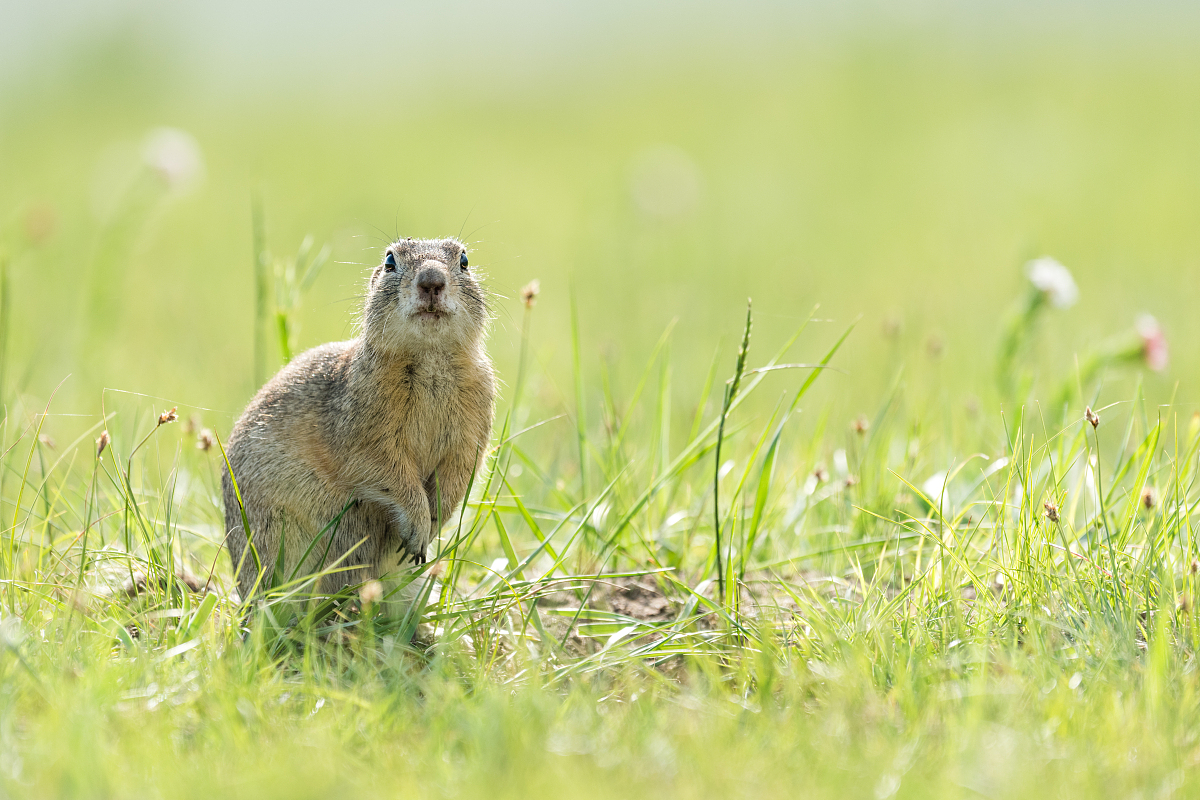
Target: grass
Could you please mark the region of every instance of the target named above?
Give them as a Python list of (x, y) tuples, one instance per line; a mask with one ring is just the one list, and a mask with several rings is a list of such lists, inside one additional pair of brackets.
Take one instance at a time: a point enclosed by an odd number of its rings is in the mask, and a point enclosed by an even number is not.
[[(501, 794), (745, 796), (802, 791), (812, 796), (1091, 796), (1192, 790), (1200, 742), (1194, 729), (1197, 565), (1195, 519), (1200, 422), (1137, 398), (1101, 408), (1096, 428), (1073, 406), (1062, 429), (1029, 421), (997, 439), (1007, 450), (957, 456), (947, 477), (921, 484), (931, 461), (894, 397), (853, 429), (832, 473), (809, 460), (815, 448), (791, 434), (788, 423), (847, 337), (814, 361), (806, 378), (784, 371), (793, 393), (766, 416), (743, 406), (808, 339), (804, 329), (770, 358), (755, 354), (750, 313), (717, 410), (700, 412), (688, 443), (655, 442), (670, 414), (665, 389), (644, 393), (656, 363), (630, 398), (605, 393), (603, 429), (580, 424), (569, 446), (571, 421), (554, 416), (514, 431), (509, 410), (463, 514), (444, 533), (435, 559), (409, 576), (425, 589), (413, 609), (394, 598), (314, 599), (304, 576), (275, 576), (265, 606), (252, 610), (227, 594), (232, 569), (219, 547), (219, 451), (195, 448), (197, 432), (144, 414), (122, 427), (111, 413), (112, 440), (97, 456), (91, 438), (52, 450), (38, 435), (49, 408), (11, 410), (5, 432), (4, 513), (13, 517), (5, 539), (0, 697), (0, 780), (10, 796), (323, 796), (338, 790), (402, 795)], [(176, 576), (187, 572), (213, 582), (213, 592), (197, 594)], [(582, 486), (579, 447), (594, 485)]]
[[(313, 108), (198, 97), (177, 105), (168, 69), (121, 71), (93, 53), (58, 83), (0, 98), (1, 182), (0, 371), (0, 794), (17, 797), (453, 796), (1167, 797), (1197, 791), (1197, 469), (1200, 461), (1191, 280), (1197, 233), (1177, 209), (1194, 207), (1195, 169), (1194, 47), (1153, 40), (1100, 56), (1083, 40), (1026, 38), (1005, 47), (964, 49), (935, 34), (850, 38), (728, 68), (704, 64), (533, 89), (500, 104), (463, 92), (430, 110), (423, 124), (349, 95)], [(220, 442), (247, 396), (289, 353), (348, 333), (363, 264), (378, 254), (371, 223), (420, 234), (453, 233), (478, 200), (465, 231), (496, 295), (491, 347), (504, 383), (493, 444), (462, 513), (445, 528), (432, 561), (374, 594), (311, 598), (312, 579), (262, 565), (268, 602), (251, 610), (228, 594), (233, 568), (221, 547)], [(651, 219), (630, 202), (629, 167), (656, 141), (677, 142), (699, 170), (703, 192), (690, 216)], [(192, 194), (173, 193), (119, 146), (164, 119), (196, 133), (208, 164), (208, 184)], [(1019, 265), (1046, 251), (1064, 260), (1080, 282), (1081, 304), (1061, 311), (1022, 281)], [(1154, 373), (1131, 320), (1150, 309), (1171, 332), (1173, 373)], [(536, 276), (543, 292), (521, 303), (521, 287)]]

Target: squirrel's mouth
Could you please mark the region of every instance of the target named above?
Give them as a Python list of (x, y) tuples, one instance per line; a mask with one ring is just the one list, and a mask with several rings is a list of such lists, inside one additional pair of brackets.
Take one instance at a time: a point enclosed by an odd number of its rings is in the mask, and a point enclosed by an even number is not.
[(429, 308), (417, 311), (414, 316), (420, 319), (427, 320), (437, 320), (446, 315), (446, 311), (439, 309), (427, 309)]

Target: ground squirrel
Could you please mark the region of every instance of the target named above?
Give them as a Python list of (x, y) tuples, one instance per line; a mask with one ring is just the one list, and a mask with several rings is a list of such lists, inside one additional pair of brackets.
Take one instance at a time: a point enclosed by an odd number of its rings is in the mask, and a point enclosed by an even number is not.
[[(226, 449), (265, 578), (248, 549), (238, 499), (227, 471), (223, 477), (226, 538), (243, 600), (267, 584), (283, 543), (284, 574), (312, 574), (335, 562), (350, 569), (325, 577), (322, 591), (383, 576), (407, 559), (423, 563), (429, 542), (459, 506), (488, 445), (493, 420), (494, 374), (483, 341), (488, 314), (483, 290), (469, 268), (465, 246), (457, 240), (404, 240), (389, 245), (369, 280), (359, 336), (349, 341), (325, 344), (297, 356), (258, 392), (234, 427)], [(310, 548), (314, 538), (345, 509), (334, 535)]]

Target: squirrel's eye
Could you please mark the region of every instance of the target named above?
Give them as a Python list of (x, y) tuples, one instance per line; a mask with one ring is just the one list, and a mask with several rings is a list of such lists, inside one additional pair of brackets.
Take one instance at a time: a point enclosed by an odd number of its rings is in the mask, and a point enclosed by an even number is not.
[(384, 263), (386, 272), (394, 272), (397, 266), (397, 263), (394, 255), (392, 252), (388, 252)]
[(465, 251), (460, 256), (459, 262), (461, 267), (465, 270), (468, 266), (468, 257)]

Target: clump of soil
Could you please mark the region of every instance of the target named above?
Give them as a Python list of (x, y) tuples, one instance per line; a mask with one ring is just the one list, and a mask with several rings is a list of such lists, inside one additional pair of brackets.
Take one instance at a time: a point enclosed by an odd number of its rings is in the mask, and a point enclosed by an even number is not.
[(602, 595), (593, 601), (594, 605), (606, 606), (614, 613), (641, 621), (656, 622), (672, 620), (676, 615), (671, 602), (650, 579), (643, 578), (623, 578), (612, 581)]

